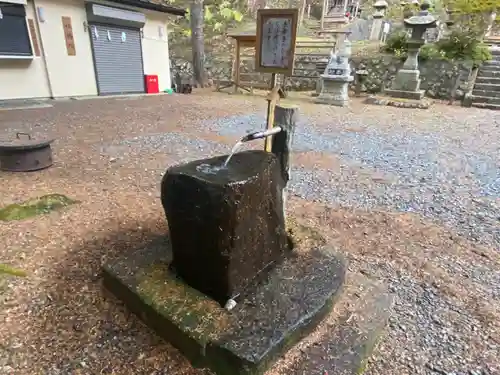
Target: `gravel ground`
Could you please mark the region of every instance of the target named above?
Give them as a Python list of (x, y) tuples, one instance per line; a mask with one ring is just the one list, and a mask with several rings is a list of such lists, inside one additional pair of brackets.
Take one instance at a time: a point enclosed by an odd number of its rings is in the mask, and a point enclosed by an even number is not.
[[(317, 151), (340, 155), (344, 161), (343, 169), (347, 172), (340, 176), (330, 175), (330, 185), (325, 185), (317, 171), (301, 170), (294, 171), (292, 190), (298, 195), (309, 200), (317, 200), (329, 204), (337, 204), (364, 209), (382, 208), (407, 212), (414, 212), (440, 221), (477, 241), (488, 243), (500, 249), (500, 167), (500, 146), (496, 146), (496, 152), (484, 151), (473, 144), (462, 144), (433, 133), (414, 133), (370, 128), (360, 132), (346, 132), (341, 128), (331, 126), (316, 128), (310, 119), (304, 117), (297, 127), (294, 148), (298, 151)], [(206, 122), (203, 126), (222, 135), (244, 134), (247, 129), (259, 129), (265, 121), (265, 117), (253, 114), (228, 117), (215, 122)], [(396, 181), (390, 184), (383, 182), (376, 184), (368, 190), (350, 182), (355, 179), (348, 175), (350, 167), (367, 168), (396, 176)], [(500, 127), (500, 116), (492, 116), (493, 129)]]
[[(382, 341), (368, 368), (368, 374), (500, 374), (500, 256), (500, 188), (499, 113), (439, 105), (426, 112), (363, 105), (355, 101), (350, 110), (300, 103), (301, 119), (296, 136), (290, 207), (298, 217), (321, 230), (350, 260), (350, 272), (361, 272), (386, 282), (397, 298), (386, 338)], [(0, 259), (26, 269), (34, 275), (26, 280), (8, 280), (0, 318), (7, 323), (0, 327), (0, 372), (11, 374), (202, 374), (190, 368), (177, 352), (159, 342), (112, 300), (103, 299), (98, 283), (99, 266), (104, 259), (140, 244), (165, 231), (165, 222), (158, 199), (158, 185), (167, 165), (226, 152), (246, 130), (262, 128), (264, 104), (262, 99), (199, 94), (131, 100), (96, 100), (55, 104), (54, 108), (0, 113), (0, 136), (22, 130), (58, 136), (54, 145), (58, 161), (54, 167), (36, 174), (1, 174), (0, 204), (6, 204), (40, 194), (58, 192), (84, 202), (69, 210), (22, 222), (0, 225), (0, 237), (7, 240)]]

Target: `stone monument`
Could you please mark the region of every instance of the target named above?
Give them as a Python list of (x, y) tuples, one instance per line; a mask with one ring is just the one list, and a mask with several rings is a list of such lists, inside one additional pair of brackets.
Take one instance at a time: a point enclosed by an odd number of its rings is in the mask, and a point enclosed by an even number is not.
[(434, 16), (430, 14), (428, 10), (431, 5), (425, 0), (421, 5), (421, 9), (418, 14), (407, 19), (404, 22), (407, 27), (411, 29), (411, 36), (408, 42), (408, 56), (403, 66), (397, 73), (391, 89), (385, 90), (385, 94), (391, 97), (418, 100), (424, 99), (425, 90), (420, 90), (420, 74), (418, 64), (418, 56), (421, 46), (425, 44), (424, 35), (427, 29), (436, 27), (436, 20)]
[(353, 81), (354, 78), (351, 74), (351, 69), (349, 59), (351, 55), (351, 44), (346, 35), (344, 41), (340, 46), (338, 51), (331, 55), (327, 66), (324, 73), (321, 76), (322, 85), (321, 86), (321, 92), (314, 102), (338, 106), (347, 106), (349, 101), (348, 92), (349, 83)]
[(355, 90), (355, 94), (357, 97), (361, 96), (362, 88), (363, 90), (363, 85), (365, 82), (366, 78), (368, 75), (365, 64), (361, 63), (360, 64), (355, 72), (356, 80)]
[[(248, 153), (237, 153), (231, 160), (232, 169), (241, 166), (234, 174), (231, 170), (206, 173), (211, 167), (224, 164), (224, 157), (199, 160), (170, 168), (162, 182), (162, 203), (168, 219), (173, 255), (172, 268), (187, 284), (209, 296), (224, 306), (227, 301), (242, 294), (258, 275), (263, 273), (277, 262), (283, 259), (288, 251), (283, 212), (282, 192), (284, 185), (278, 161), (273, 154), (260, 151), (255, 151)], [(257, 246), (261, 250), (255, 252)]]

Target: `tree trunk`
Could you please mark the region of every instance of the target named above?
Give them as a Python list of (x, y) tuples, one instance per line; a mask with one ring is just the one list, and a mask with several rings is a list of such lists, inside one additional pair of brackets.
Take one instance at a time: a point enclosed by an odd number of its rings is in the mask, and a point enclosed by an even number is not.
[(191, 38), (192, 46), (192, 60), (194, 80), (197, 87), (205, 87), (207, 81), (207, 77), (204, 65), (205, 56), (204, 51), (203, 15), (203, 0), (194, 0), (191, 2), (190, 11)]

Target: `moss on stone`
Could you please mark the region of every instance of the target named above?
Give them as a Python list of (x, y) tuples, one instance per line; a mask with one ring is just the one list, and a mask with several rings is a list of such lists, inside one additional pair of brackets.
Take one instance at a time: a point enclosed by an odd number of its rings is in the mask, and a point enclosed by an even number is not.
[(316, 247), (321, 246), (326, 244), (326, 240), (324, 236), (314, 229), (310, 227), (299, 224), (293, 217), (288, 217), (286, 223), (287, 233), (293, 249), (300, 251), (299, 249), (308, 250), (312, 247)]
[(57, 210), (78, 202), (60, 194), (49, 194), (37, 198), (31, 199), (19, 204), (12, 204), (0, 209), (0, 220), (5, 221), (20, 220), (48, 213), (52, 211)]
[(169, 271), (167, 263), (158, 263), (148, 269), (139, 273), (137, 290), (142, 299), (167, 319), (171, 321), (190, 336), (202, 344), (215, 340), (231, 326), (231, 316), (214, 301), (176, 279)]
[(11, 267), (7, 265), (3, 264), (0, 263), (0, 275), (4, 274), (14, 276), (23, 277), (27, 276), (27, 273), (25, 271)]

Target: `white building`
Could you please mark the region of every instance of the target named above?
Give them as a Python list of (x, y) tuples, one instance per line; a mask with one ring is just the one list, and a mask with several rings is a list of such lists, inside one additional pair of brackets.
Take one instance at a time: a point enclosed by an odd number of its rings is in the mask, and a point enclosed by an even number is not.
[(157, 75), (160, 92), (171, 87), (167, 30), (167, 20), (170, 14), (184, 16), (184, 10), (147, 0), (113, 0), (109, 1), (59, 0), (0, 0), (0, 100), (31, 98), (54, 98), (136, 93), (145, 92), (145, 75)]

